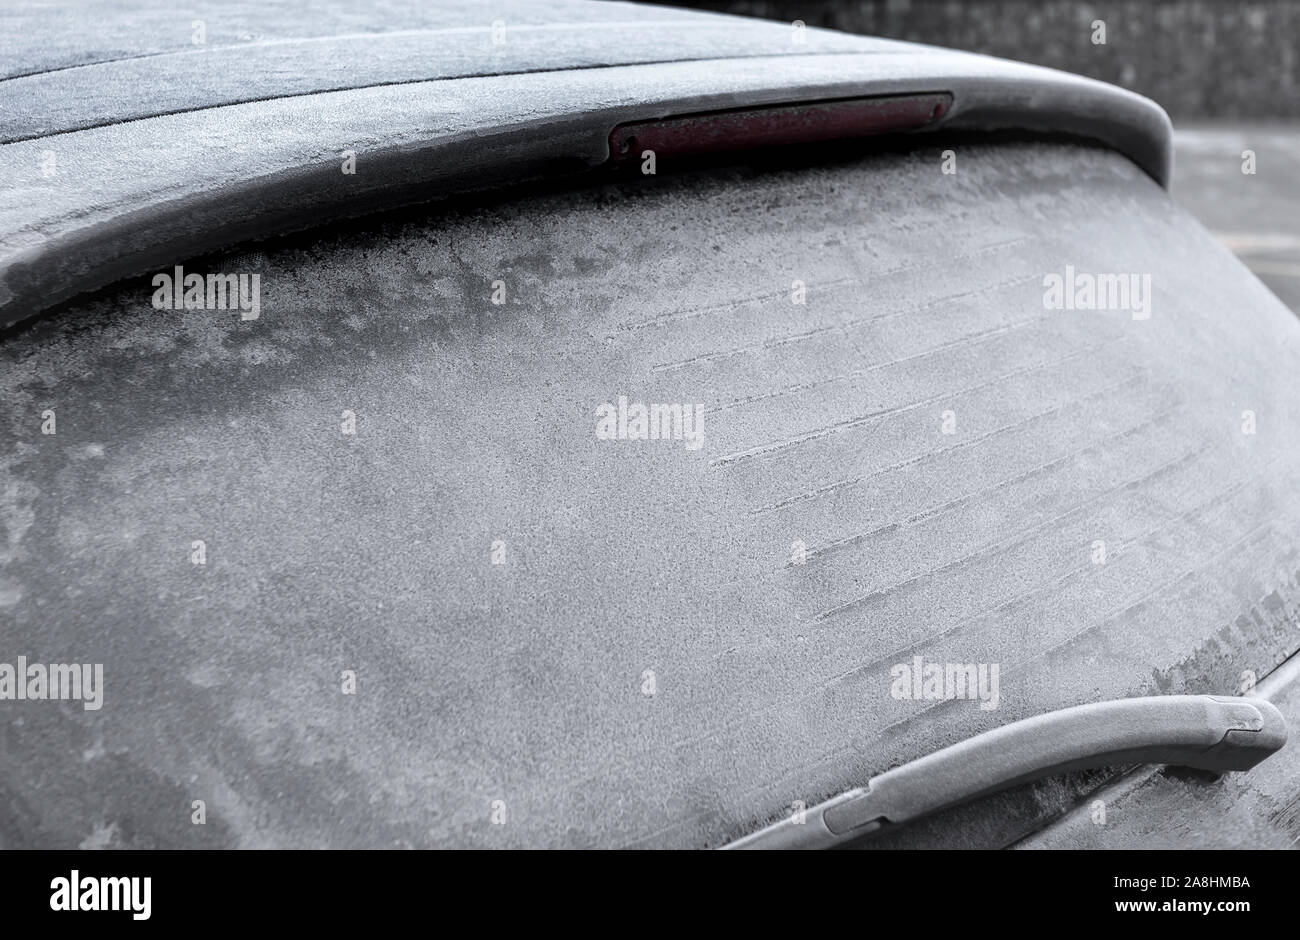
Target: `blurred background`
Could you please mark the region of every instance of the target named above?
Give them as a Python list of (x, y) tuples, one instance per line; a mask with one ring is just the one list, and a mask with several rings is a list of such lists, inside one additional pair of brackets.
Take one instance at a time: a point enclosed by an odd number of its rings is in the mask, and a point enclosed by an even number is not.
[[(1064, 0), (679, 0), (669, 5), (731, 13), (956, 48), (1065, 70), (1120, 85), (1158, 101), (1170, 115), (1176, 128), (1174, 194), (1294, 310), (1300, 314), (1300, 2), (1296, 0), (1116, 0), (1102, 4)], [(1254, 152), (1254, 173), (1243, 172), (1245, 150)], [(1105, 24), (1105, 43), (1095, 42), (1097, 20)]]

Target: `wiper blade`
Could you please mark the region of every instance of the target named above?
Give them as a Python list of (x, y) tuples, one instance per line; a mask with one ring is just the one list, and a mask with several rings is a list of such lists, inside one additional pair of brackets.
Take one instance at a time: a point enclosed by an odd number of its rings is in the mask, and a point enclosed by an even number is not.
[(1287, 739), (1286, 721), (1276, 707), (1264, 699), (1194, 695), (1133, 698), (1089, 704), (1051, 712), (988, 731), (876, 776), (867, 783), (727, 845), (726, 849), (831, 848), (955, 805), (1048, 775), (1081, 769), (1149, 763), (1171, 764), (1217, 772), (1246, 771), (1281, 748)]

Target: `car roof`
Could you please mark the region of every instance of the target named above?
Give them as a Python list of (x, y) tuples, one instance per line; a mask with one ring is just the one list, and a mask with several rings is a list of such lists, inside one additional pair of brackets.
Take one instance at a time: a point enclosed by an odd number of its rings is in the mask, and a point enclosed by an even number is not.
[[(822, 30), (801, 31), (797, 39), (787, 25), (749, 19), (627, 4), (566, 0), (525, 5), (404, 7), (394, 16), (388, 8), (368, 8), (356, 15), (344, 4), (325, 4), (323, 17), (246, 18), (232, 31), (224, 14), (214, 11), (209, 34), (206, 20), (169, 17), (160, 35), (139, 27), (125, 35), (91, 33), (82, 49), (42, 40), (60, 26), (33, 24), (19, 33), (21, 47), (4, 72), (16, 105), (0, 116), (0, 141), (8, 142), (160, 115), (291, 96), (404, 83), (641, 64), (762, 57), (907, 52), (910, 44)], [(194, 43), (196, 23), (203, 23), (202, 43)], [(135, 22), (110, 13), (109, 23)]]
[[(930, 129), (1048, 131), (1087, 136), (1123, 152), (1161, 184), (1171, 171), (1170, 121), (1157, 104), (1126, 90), (1053, 70), (926, 46), (742, 18), (626, 4), (564, 0), (559, 2), (358, 7), (337, 1), (313, 6), (309, 17), (285, 5), (197, 5), (183, 18), (159, 3), (134, 3), (98, 13), (93, 30), (75, 5), (0, 13), (0, 29), (11, 38), (0, 81), (12, 106), (0, 114), (0, 152), (14, 171), (0, 192), (0, 328), (81, 293), (188, 257), (346, 217), (502, 183), (583, 172), (608, 161), (610, 130), (618, 124), (696, 112), (853, 97), (941, 91), (953, 94), (952, 107)], [(356, 153), (359, 172), (341, 176), (340, 159)]]

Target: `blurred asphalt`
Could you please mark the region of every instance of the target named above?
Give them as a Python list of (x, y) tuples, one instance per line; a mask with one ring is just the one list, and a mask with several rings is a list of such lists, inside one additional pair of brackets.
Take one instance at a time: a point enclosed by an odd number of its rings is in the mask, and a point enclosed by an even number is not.
[[(1300, 316), (1300, 123), (1252, 124), (1220, 122), (1180, 122), (1175, 132), (1175, 169), (1172, 190), (1174, 197), (1200, 219), (1223, 242), (1284, 302)], [(1256, 171), (1253, 176), (1242, 173), (1242, 152), (1249, 149), (1256, 153)]]

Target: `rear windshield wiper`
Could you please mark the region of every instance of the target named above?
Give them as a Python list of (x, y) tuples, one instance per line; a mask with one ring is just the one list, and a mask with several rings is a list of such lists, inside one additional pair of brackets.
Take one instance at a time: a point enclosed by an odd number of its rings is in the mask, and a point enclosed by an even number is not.
[(873, 777), (865, 786), (856, 788), (727, 845), (726, 849), (825, 848), (841, 845), (928, 814), (1044, 776), (1080, 769), (1151, 763), (1170, 764), (1218, 772), (1248, 770), (1284, 746), (1287, 736), (1286, 720), (1274, 705), (1264, 699), (1192, 695), (1132, 698), (1073, 707), (1018, 721), (973, 737)]

